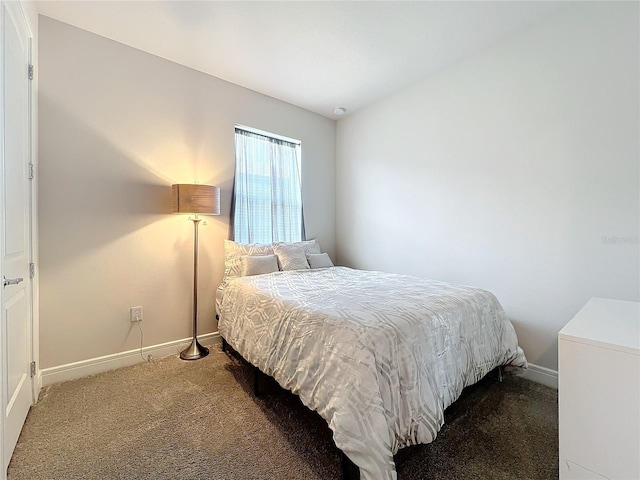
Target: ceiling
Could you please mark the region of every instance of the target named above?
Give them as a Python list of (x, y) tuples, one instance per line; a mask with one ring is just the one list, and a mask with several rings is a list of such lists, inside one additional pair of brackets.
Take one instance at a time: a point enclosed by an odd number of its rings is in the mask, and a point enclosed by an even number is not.
[(268, 1), (249, 2), (193, 1), (38, 1), (39, 13), (58, 20), (331, 118), (337, 118), (334, 107), (344, 107), (348, 114), (447, 66), (459, 61), (537, 22), (561, 6), (562, 2), (530, 1), (304, 1), (290, 2)]

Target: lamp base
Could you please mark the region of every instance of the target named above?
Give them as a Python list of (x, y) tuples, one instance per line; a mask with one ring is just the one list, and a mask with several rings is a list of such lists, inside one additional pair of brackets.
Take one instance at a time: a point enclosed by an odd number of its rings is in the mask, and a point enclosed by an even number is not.
[(180, 353), (180, 358), (183, 360), (196, 360), (205, 357), (209, 354), (209, 349), (203, 346), (198, 342), (197, 338), (194, 337), (190, 345)]

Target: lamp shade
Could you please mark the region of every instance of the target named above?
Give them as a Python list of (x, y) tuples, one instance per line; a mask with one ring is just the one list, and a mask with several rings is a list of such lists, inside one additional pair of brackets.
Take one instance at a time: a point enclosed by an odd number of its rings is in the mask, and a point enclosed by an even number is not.
[(172, 209), (173, 213), (199, 214), (210, 215), (220, 215), (220, 188), (215, 186), (196, 184), (174, 184), (172, 187)]

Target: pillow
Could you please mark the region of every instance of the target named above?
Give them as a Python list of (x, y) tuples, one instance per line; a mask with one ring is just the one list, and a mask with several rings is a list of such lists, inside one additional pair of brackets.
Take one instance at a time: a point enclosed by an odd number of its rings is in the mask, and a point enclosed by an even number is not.
[(306, 257), (306, 253), (321, 253), (319, 244), (314, 240), (309, 241), (293, 242), (292, 243), (282, 242), (277, 242), (273, 243), (273, 251), (277, 256), (280, 269), (284, 271), (291, 270), (302, 270), (310, 268)]
[(302, 247), (306, 253), (321, 253), (320, 244), (314, 239), (312, 240), (308, 240), (296, 242), (273, 242), (272, 245), (273, 247), (278, 246), (285, 246), (283, 247), (291, 246)]
[(241, 257), (241, 276), (250, 276), (270, 273), (279, 271), (278, 263), (276, 255), (245, 255)]
[(333, 267), (334, 265), (327, 253), (322, 253), (318, 254), (306, 254), (307, 261), (311, 269), (322, 268)]
[(235, 278), (241, 276), (241, 257), (247, 255), (272, 255), (274, 254), (272, 246), (269, 244), (244, 244), (224, 239), (225, 267), (224, 275), (221, 287), (225, 286), (229, 279)]

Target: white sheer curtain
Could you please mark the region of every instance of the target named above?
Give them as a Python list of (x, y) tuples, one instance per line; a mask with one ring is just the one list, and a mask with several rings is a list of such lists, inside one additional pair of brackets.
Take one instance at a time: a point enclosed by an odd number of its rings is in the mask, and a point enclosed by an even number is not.
[(301, 187), (301, 178), (298, 159), (299, 144), (236, 128), (235, 138), (236, 163), (232, 212), (232, 234), (235, 241), (243, 243), (270, 243), (274, 241), (299, 241), (304, 239), (304, 228)]

